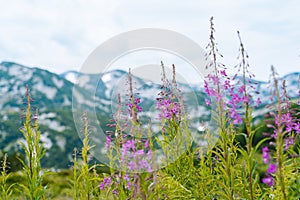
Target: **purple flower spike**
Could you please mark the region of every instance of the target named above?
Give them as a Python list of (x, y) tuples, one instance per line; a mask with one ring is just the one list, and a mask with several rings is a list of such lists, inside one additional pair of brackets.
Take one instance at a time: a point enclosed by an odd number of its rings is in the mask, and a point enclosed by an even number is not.
[(238, 114), (236, 114), (233, 122), (235, 124), (241, 124), (243, 121), (240, 115)]
[(174, 116), (172, 115), (178, 116), (180, 107), (179, 106), (177, 102), (172, 103), (170, 100), (164, 100), (162, 101), (158, 101), (157, 104), (158, 109), (160, 109), (161, 113), (159, 115), (159, 119), (164, 118), (169, 120), (170, 119)]
[(262, 150), (262, 157), (265, 164), (269, 163), (269, 150), (267, 146), (265, 147), (263, 147)]
[(111, 178), (109, 176), (108, 178), (104, 178), (103, 181), (106, 186), (111, 184)]
[(267, 185), (272, 186), (274, 185), (274, 181), (273, 177), (269, 176), (268, 176), (264, 178), (263, 177), (262, 182)]
[(147, 140), (146, 139), (144, 146), (145, 149), (149, 148), (149, 142), (151, 141)]
[(129, 191), (131, 187), (131, 182), (128, 182), (126, 186), (124, 187), (127, 188)]
[(276, 173), (277, 169), (277, 165), (276, 164), (272, 164), (272, 162), (269, 166), (269, 167), (267, 171), (267, 173), (272, 174), (272, 173)]
[(130, 179), (130, 177), (128, 173), (127, 172), (124, 176), (124, 180), (129, 181)]
[(285, 150), (288, 150), (290, 146), (290, 145), (294, 145), (294, 138), (290, 137), (288, 138), (286, 138), (285, 141)]
[(295, 133), (300, 134), (300, 122), (298, 122), (294, 124), (294, 128), (293, 129), (297, 132)]
[(105, 186), (103, 182), (101, 184), (100, 182), (99, 188), (100, 186), (100, 190), (104, 190)]
[(144, 155), (144, 150), (142, 148), (141, 150), (137, 150), (136, 155), (137, 156), (139, 157), (140, 156)]
[(225, 90), (228, 90), (230, 87), (230, 80), (225, 80), (224, 87)]
[(135, 169), (135, 163), (132, 161), (131, 160), (128, 164), (128, 168), (132, 171), (136, 170)]
[(259, 97), (256, 101), (257, 106), (258, 105), (261, 105), (262, 103), (261, 99)]
[(140, 98), (135, 98), (134, 101), (134, 105), (131, 103), (128, 104), (128, 108), (129, 106), (128, 111), (130, 112), (130, 116), (132, 116), (132, 113), (131, 112), (134, 106), (135, 106), (137, 112), (141, 112), (142, 111), (142, 107), (139, 105), (140, 101), (141, 103)]
[(113, 194), (117, 196), (119, 195), (117, 194), (119, 194), (117, 189), (116, 189), (112, 191)]
[(220, 74), (226, 77), (227, 77), (226, 70), (220, 70)]
[(243, 86), (242, 86), (238, 88), (238, 92), (241, 94), (245, 91), (245, 87)]
[(106, 138), (106, 142), (105, 145), (106, 143), (106, 148), (109, 149), (110, 147), (110, 143), (111, 145), (112, 140), (109, 134), (108, 136), (107, 134)]
[(205, 98), (205, 102), (207, 106), (210, 106), (211, 104), (210, 100), (206, 99)]
[(205, 80), (204, 82), (204, 86), (205, 92), (209, 97), (211, 94), (207, 81)]

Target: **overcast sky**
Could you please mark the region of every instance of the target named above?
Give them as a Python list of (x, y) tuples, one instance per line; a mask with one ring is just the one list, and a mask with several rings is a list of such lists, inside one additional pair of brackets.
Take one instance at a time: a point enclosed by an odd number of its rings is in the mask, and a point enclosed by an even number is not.
[(220, 51), (224, 56), (222, 62), (230, 68), (237, 64), (238, 47), (237, 29), (241, 32), (242, 39), (250, 57), (249, 62), (257, 78), (265, 80), (269, 77), (270, 65), (274, 65), (281, 75), (300, 70), (300, 0), (254, 0), (248, 1), (234, 0), (191, 0), (183, 1), (175, 0), (171, 1), (153, 0), (149, 1), (139, 0), (53, 0), (49, 1), (35, 0), (16, 0), (8, 1), (0, 0), (0, 60), (17, 62), (24, 65), (41, 67), (57, 73), (61, 73), (68, 70), (79, 70), (84, 61), (95, 48), (112, 37), (124, 32), (141, 28), (159, 28), (168, 29), (183, 34), (196, 42), (204, 48), (208, 44), (209, 32), (209, 20), (212, 15), (215, 19), (216, 37)]

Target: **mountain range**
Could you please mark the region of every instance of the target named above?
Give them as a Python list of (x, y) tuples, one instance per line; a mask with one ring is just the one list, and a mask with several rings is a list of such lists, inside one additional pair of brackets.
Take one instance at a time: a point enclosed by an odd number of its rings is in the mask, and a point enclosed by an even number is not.
[[(19, 129), (22, 125), (22, 112), (26, 106), (24, 103), (27, 84), (29, 86), (31, 95), (33, 99), (33, 107), (38, 108), (41, 134), (41, 140), (47, 150), (45, 157), (42, 161), (43, 167), (66, 168), (71, 164), (72, 154), (74, 147), (81, 148), (81, 141), (74, 122), (72, 110), (72, 104), (81, 105), (87, 109), (95, 109), (100, 124), (103, 130), (107, 129), (106, 124), (110, 123), (110, 119), (116, 110), (117, 104), (117, 94), (121, 93), (122, 101), (125, 102), (128, 97), (127, 82), (127, 72), (120, 70), (114, 70), (97, 75), (93, 74), (85, 74), (74, 71), (70, 71), (60, 74), (56, 74), (43, 69), (24, 66), (13, 62), (1, 62), (0, 68), (0, 150), (10, 153), (19, 152), (21, 148), (20, 143), (23, 139), (22, 135)], [(203, 121), (210, 120), (210, 110), (203, 101), (206, 97), (202, 85), (191, 85), (179, 83), (178, 86), (182, 93), (191, 123), (191, 131), (200, 132), (203, 130)], [(158, 114), (155, 110), (155, 99), (160, 90), (160, 85), (142, 79), (138, 77), (133, 77), (134, 87), (141, 99), (141, 105), (144, 109), (140, 114), (142, 121), (156, 120)], [(279, 78), (279, 83), (286, 79), (288, 96), (292, 98), (297, 98), (299, 94), (299, 72), (295, 72)], [(268, 82), (260, 81), (253, 81), (257, 83), (257, 89), (260, 94), (262, 104), (256, 113), (261, 113), (265, 105), (270, 103), (270, 88)], [(94, 96), (89, 96), (91, 90), (95, 90)]]

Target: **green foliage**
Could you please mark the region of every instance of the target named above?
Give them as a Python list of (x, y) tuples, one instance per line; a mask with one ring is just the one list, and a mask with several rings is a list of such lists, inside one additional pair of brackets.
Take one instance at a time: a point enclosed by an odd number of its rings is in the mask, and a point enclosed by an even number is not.
[(26, 176), (27, 184), (25, 185), (21, 184), (20, 186), (23, 188), (26, 195), (28, 199), (33, 200), (39, 200), (44, 198), (46, 186), (42, 186), (42, 181), (44, 176), (42, 173), (40, 162), (43, 157), (45, 153), (45, 149), (42, 146), (40, 142), (40, 135), (38, 119), (38, 115), (37, 111), (34, 120), (31, 113), (31, 99), (28, 87), (27, 88), (27, 95), (26, 93), (27, 101), (27, 108), (25, 114), (25, 121), (23, 127), (19, 130), (22, 132), (26, 142), (22, 142), (22, 146), (25, 152), (26, 158), (26, 162), (20, 159), (20, 161), (23, 165), (24, 169), (24, 172)]
[(5, 154), (4, 157), (2, 164), (1, 173), (1, 192), (0, 190), (1, 198), (3, 200), (7, 200), (11, 199), (12, 194), (13, 190), (13, 187), (18, 183), (8, 184), (7, 185), (7, 181), (10, 175), (11, 174), (7, 174), (7, 154)]
[(100, 181), (100, 177), (98, 175), (96, 171), (96, 167), (101, 165), (98, 165), (95, 164), (91, 166), (89, 164), (89, 152), (93, 147), (89, 145), (89, 123), (86, 114), (83, 115), (84, 128), (84, 132), (83, 147), (81, 153), (81, 160), (77, 161), (77, 152), (76, 148), (74, 151), (73, 170), (73, 198), (77, 200), (87, 200), (94, 199), (99, 196), (99, 188), (98, 186)]

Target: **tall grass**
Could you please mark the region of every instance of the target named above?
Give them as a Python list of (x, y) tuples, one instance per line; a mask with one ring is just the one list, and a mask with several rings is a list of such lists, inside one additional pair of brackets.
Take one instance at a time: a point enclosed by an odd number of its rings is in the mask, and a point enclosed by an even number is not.
[(26, 156), (26, 162), (20, 159), (20, 161), (23, 165), (23, 167), (27, 182), (26, 185), (21, 184), (22, 190), (23, 188), (28, 199), (33, 200), (37, 200), (44, 199), (45, 197), (46, 186), (42, 186), (42, 182), (44, 175), (40, 163), (45, 154), (45, 149), (42, 145), (40, 139), (41, 134), (39, 130), (38, 109), (33, 116), (31, 110), (32, 109), (31, 104), (32, 99), (31, 98), (28, 86), (26, 88), (26, 92), (27, 108), (25, 112), (25, 121), (23, 127), (19, 129), (23, 134), (25, 141), (21, 143)]
[(2, 164), (1, 175), (1, 196), (2, 200), (8, 200), (12, 198), (13, 188), (16, 184), (17, 183), (9, 184), (7, 182), (10, 174), (7, 174), (7, 154), (5, 154), (4, 157)]

